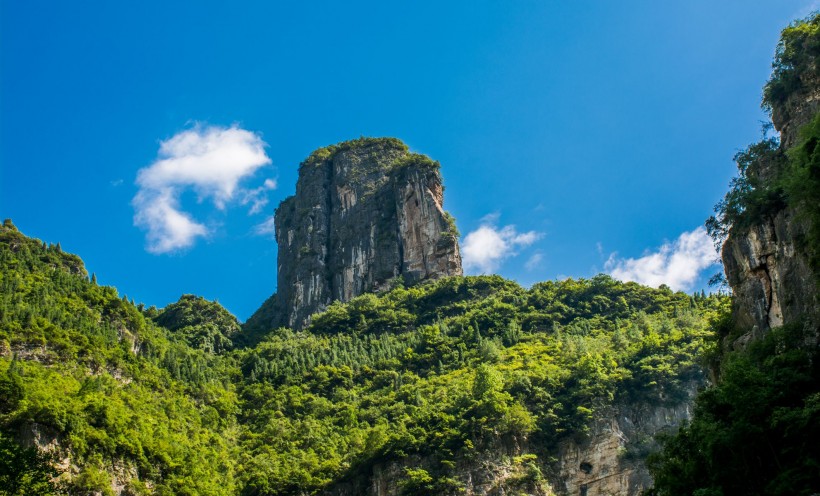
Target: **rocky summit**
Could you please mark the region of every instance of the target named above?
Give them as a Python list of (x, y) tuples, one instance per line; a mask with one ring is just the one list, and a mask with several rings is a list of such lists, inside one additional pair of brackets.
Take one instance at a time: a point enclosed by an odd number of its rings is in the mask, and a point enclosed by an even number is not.
[(410, 152), (405, 144), (394, 138), (362, 138), (315, 150), (300, 166), (296, 194), (284, 200), (275, 211), (276, 238), (279, 246), (277, 269), (278, 293), (257, 316), (265, 324), (301, 328), (317, 313), (334, 301), (346, 302), (362, 293), (386, 289), (397, 283), (411, 284), (424, 280), (462, 274), (457, 232), (453, 218), (443, 209), (443, 186), (438, 163), (423, 155)]

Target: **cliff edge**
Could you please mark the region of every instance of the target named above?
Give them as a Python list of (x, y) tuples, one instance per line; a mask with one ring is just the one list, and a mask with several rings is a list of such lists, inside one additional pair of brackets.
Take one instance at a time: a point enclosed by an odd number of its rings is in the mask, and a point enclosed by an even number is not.
[(386, 289), (397, 282), (411, 284), (424, 280), (462, 274), (457, 232), (454, 221), (443, 209), (443, 186), (438, 163), (423, 155), (410, 152), (405, 144), (395, 138), (362, 138), (315, 150), (300, 166), (296, 194), (282, 201), (275, 213), (276, 240), (279, 248), (277, 266), (277, 293), (248, 321), (251, 325), (268, 327), (283, 326), (300, 329), (317, 313), (334, 301), (346, 302), (362, 293)]
[(820, 103), (820, 15), (813, 15), (807, 20), (795, 23), (784, 30), (775, 57), (772, 76), (764, 89), (763, 106), (772, 114), (772, 124), (781, 137), (765, 139), (736, 156), (741, 174), (724, 201), (718, 205), (727, 236), (722, 248), (722, 257), (728, 282), (734, 293), (734, 316), (737, 327), (749, 330), (729, 345), (742, 349), (749, 341), (761, 337), (770, 329), (801, 321), (817, 341), (820, 318), (818, 255), (818, 178), (816, 146)]

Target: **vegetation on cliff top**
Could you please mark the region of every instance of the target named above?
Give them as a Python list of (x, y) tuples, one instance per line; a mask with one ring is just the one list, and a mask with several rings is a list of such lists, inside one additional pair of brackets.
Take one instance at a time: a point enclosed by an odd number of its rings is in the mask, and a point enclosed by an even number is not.
[(810, 84), (817, 84), (818, 72), (818, 59), (820, 59), (820, 13), (814, 13), (806, 18), (796, 21), (782, 31), (780, 40), (777, 46), (774, 60), (772, 64), (772, 76), (764, 87), (763, 98), (763, 107), (770, 111), (783, 108), (790, 96), (801, 93)]
[(768, 138), (750, 146), (735, 156), (739, 174), (730, 184), (730, 190), (715, 208), (716, 215), (707, 219), (706, 226), (717, 245), (721, 245), (731, 232), (739, 234), (746, 232), (751, 226), (763, 224), (764, 220), (773, 217), (786, 207), (790, 207), (800, 221), (805, 222), (808, 228), (804, 239), (797, 240), (800, 249), (806, 253), (814, 270), (820, 274), (820, 208), (820, 154), (820, 114), (816, 114), (811, 121), (800, 129), (800, 141), (788, 150), (784, 150), (776, 138)]
[(393, 148), (406, 153), (410, 151), (407, 145), (397, 138), (389, 137), (362, 137), (355, 139), (346, 141), (320, 148), (312, 152), (307, 159), (300, 164), (300, 168), (318, 164), (326, 161), (338, 153), (355, 149), (360, 149), (368, 147), (384, 147)]
[[(789, 206), (809, 221), (811, 233), (803, 248), (814, 250), (820, 240), (820, 215), (817, 208), (820, 198), (820, 156), (816, 146), (820, 137), (820, 117), (815, 116), (799, 131), (799, 141), (787, 152), (776, 137), (768, 137), (738, 153), (734, 156), (738, 169), (738, 176), (731, 182), (729, 191), (715, 207), (716, 215), (707, 220), (707, 228), (720, 245), (731, 230), (742, 233), (751, 226)], [(783, 107), (792, 95), (799, 99), (805, 91), (820, 84), (820, 12), (796, 22), (783, 30), (774, 61), (772, 75), (764, 89), (763, 106), (770, 109)], [(817, 253), (811, 253), (817, 268)], [(765, 129), (771, 129), (771, 123)]]
[(469, 458), (509, 436), (531, 439), (539, 451), (521, 462), (522, 484), (542, 484), (541, 466), (547, 466), (560, 439), (583, 436), (597, 410), (614, 402), (674, 401), (684, 395), (687, 382), (701, 377), (696, 358), (709, 348), (709, 322), (726, 309), (726, 298), (695, 296), (616, 282), (608, 277), (537, 284), (529, 290), (496, 276), (454, 277), (333, 305), (304, 331), (273, 330), (254, 346), (224, 347), (219, 355), (198, 340), (202, 332), (188, 332), (215, 319), (231, 330), (233, 320), (211, 303), (188, 295), (162, 312), (138, 307), (112, 290), (89, 281), (78, 259), (20, 234), (10, 223), (0, 230), (0, 385), (7, 391), (0, 415), (0, 429), (8, 439), (34, 429), (58, 444), (74, 465), (61, 478), (68, 491), (109, 493), (114, 472), (127, 473), (124, 482), (131, 494), (313, 494), (341, 480), (355, 480), (377, 463), (422, 455), (423, 465), (409, 465), (402, 485), (408, 493), (422, 494), (461, 487), (453, 462)]

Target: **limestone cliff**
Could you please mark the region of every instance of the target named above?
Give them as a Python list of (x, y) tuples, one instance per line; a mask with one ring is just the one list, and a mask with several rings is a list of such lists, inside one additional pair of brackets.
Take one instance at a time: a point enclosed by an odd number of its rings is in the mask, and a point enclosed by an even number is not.
[(296, 194), (284, 200), (275, 212), (275, 230), (279, 249), (277, 267), (277, 295), (272, 302), (277, 311), (269, 312), (271, 324), (299, 328), (309, 321), (311, 316), (336, 300), (344, 302), (362, 293), (386, 289), (399, 278), (408, 285), (422, 280), (462, 274), (457, 234), (453, 220), (443, 209), (443, 186), (438, 164), (425, 156), (408, 152), (407, 146), (397, 139), (387, 138), (375, 139), (363, 138), (317, 150), (300, 165)]
[(592, 496), (636, 496), (652, 486), (653, 480), (646, 466), (646, 456), (659, 447), (655, 437), (661, 433), (675, 432), (682, 422), (690, 420), (693, 414), (694, 399), (699, 389), (707, 385), (704, 378), (687, 383), (685, 398), (673, 403), (650, 403), (644, 402), (617, 405), (602, 409), (584, 441), (578, 442), (571, 438), (561, 443), (556, 464), (551, 468), (557, 474), (550, 479), (556, 494)]
[(728, 281), (734, 293), (734, 315), (737, 325), (741, 328), (751, 330), (735, 344), (742, 347), (748, 340), (762, 335), (766, 330), (807, 317), (817, 326), (817, 295), (815, 277), (812, 273), (807, 256), (801, 249), (798, 240), (804, 236), (807, 228), (791, 208), (784, 208), (772, 216), (767, 217), (743, 232), (731, 232), (722, 249), (722, 257)]
[[(820, 328), (820, 307), (817, 288), (818, 275), (811, 262), (811, 252), (817, 250), (817, 246), (808, 246), (810, 224), (807, 219), (819, 206), (815, 204), (794, 205), (789, 202), (784, 202), (775, 209), (760, 216), (749, 225), (732, 227), (722, 248), (722, 258), (728, 282), (734, 293), (734, 315), (737, 326), (748, 331), (736, 341), (727, 345), (742, 348), (749, 340), (762, 336), (768, 329), (799, 321), (812, 328), (816, 337)], [(820, 68), (817, 61), (820, 55), (816, 41), (801, 35), (789, 35), (789, 28), (785, 31), (775, 59), (775, 71), (764, 92), (764, 104), (771, 112), (773, 125), (780, 134), (780, 153), (784, 161), (759, 161), (758, 179), (762, 187), (771, 187), (776, 184), (785, 167), (787, 152), (800, 143), (800, 129), (814, 118), (820, 110)]]
[[(553, 458), (535, 455), (544, 447), (531, 444), (526, 438), (508, 436), (488, 441), (470, 457), (455, 460), (454, 470), (460, 489), (439, 491), (443, 495), (489, 496), (516, 495), (539, 496), (573, 495), (592, 496), (637, 496), (652, 486), (652, 478), (645, 464), (647, 454), (657, 449), (656, 434), (674, 432), (682, 422), (691, 420), (695, 395), (706, 383), (702, 377), (686, 384), (685, 396), (674, 402), (640, 402), (603, 407), (585, 436), (569, 436), (558, 445)], [(400, 496), (404, 493), (401, 486), (406, 467), (428, 467), (436, 464), (429, 459), (415, 456), (374, 466), (370, 472), (332, 486), (324, 492), (324, 496)]]

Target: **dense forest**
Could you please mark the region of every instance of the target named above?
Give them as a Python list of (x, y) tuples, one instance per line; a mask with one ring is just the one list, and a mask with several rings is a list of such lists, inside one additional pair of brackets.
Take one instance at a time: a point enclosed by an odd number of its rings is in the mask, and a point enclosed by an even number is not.
[[(9, 494), (30, 494), (34, 486), (79, 494), (112, 491), (112, 475), (127, 482), (126, 494), (312, 494), (388, 459), (426, 459), (425, 468), (408, 466), (402, 484), (408, 494), (434, 494), (459, 489), (454, 463), (509, 435), (529, 439), (537, 449), (533, 457), (522, 457), (522, 483), (543, 484), (545, 476), (533, 459), (548, 462), (558, 441), (567, 436), (581, 437), (598, 409), (607, 404), (662, 397), (673, 403), (688, 382), (704, 374), (697, 361), (712, 348), (710, 325), (727, 315), (727, 297), (694, 295), (615, 281), (608, 277), (540, 283), (527, 290), (498, 276), (452, 277), (407, 288), (398, 281), (389, 293), (363, 295), (346, 304), (334, 304), (300, 332), (282, 328), (260, 335), (243, 334), (236, 320), (217, 303), (188, 295), (162, 310), (140, 306), (88, 276), (80, 259), (54, 246), (26, 237), (8, 220), (0, 229), (0, 348), (0, 422), (4, 452), (0, 477)], [(33, 433), (42, 444), (57, 443), (57, 450), (23, 449), (14, 442)], [(52, 484), (51, 471), (61, 472)]]

